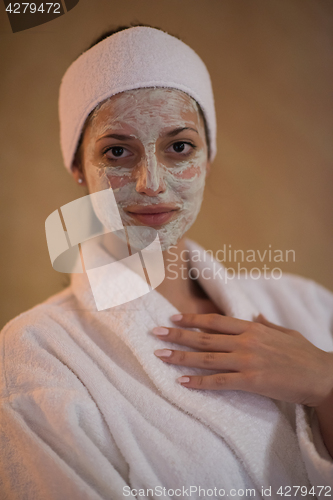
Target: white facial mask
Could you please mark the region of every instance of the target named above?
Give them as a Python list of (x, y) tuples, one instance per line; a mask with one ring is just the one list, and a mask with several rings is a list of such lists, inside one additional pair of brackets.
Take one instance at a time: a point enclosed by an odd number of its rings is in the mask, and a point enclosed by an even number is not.
[[(173, 204), (179, 207), (176, 218), (156, 228), (158, 232), (163, 251), (176, 244), (195, 221), (202, 203), (206, 175), (207, 155), (204, 126), (200, 118), (199, 108), (194, 100), (182, 92), (174, 89), (155, 88), (131, 90), (110, 98), (98, 107), (91, 118), (90, 135), (85, 151), (85, 171), (88, 184), (95, 192), (112, 187), (123, 225), (131, 227), (131, 237), (135, 239), (135, 226), (141, 227), (124, 209), (132, 205), (142, 206), (166, 204)], [(107, 158), (96, 160), (96, 141), (103, 135), (116, 132), (126, 134), (130, 127), (132, 136), (142, 144), (142, 156), (134, 165), (120, 159), (113, 167)], [(200, 145), (187, 157), (179, 153), (179, 161), (175, 155), (172, 164), (167, 160), (159, 159), (157, 140), (164, 137), (165, 131), (184, 127), (191, 127), (197, 130), (201, 139)], [(113, 214), (104, 206), (99, 206), (94, 208), (98, 217), (106, 228), (110, 230)], [(144, 233), (141, 229), (138, 233), (140, 247), (145, 246)], [(184, 141), (176, 136), (170, 140), (170, 144)], [(107, 119), (100, 120), (101, 113)], [(147, 229), (147, 240), (151, 238)], [(135, 242), (132, 238), (130, 242), (136, 246)]]

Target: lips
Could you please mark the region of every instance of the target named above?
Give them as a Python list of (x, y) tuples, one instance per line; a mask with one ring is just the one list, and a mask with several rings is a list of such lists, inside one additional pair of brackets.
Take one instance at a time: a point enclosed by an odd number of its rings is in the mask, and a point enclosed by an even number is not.
[(139, 206), (127, 207), (126, 212), (137, 221), (145, 225), (151, 226), (160, 225), (170, 221), (173, 217), (174, 218), (179, 210), (179, 207), (172, 205), (154, 205), (150, 206)]

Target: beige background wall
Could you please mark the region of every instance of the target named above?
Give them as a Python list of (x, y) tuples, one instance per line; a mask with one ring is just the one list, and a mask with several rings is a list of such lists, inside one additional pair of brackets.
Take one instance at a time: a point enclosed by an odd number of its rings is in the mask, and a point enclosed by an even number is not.
[[(81, 0), (74, 9), (55, 21), (20, 33), (12, 34), (2, 3), (0, 28), (1, 76), (0, 154), (1, 158), (1, 264), (0, 325), (66, 286), (66, 276), (53, 271), (49, 260), (44, 231), (44, 221), (52, 211), (83, 194), (63, 168), (58, 139), (57, 94), (61, 78), (69, 64), (105, 29), (133, 21), (152, 24), (179, 36), (204, 59), (211, 74), (215, 94), (218, 122), (218, 154), (208, 182), (202, 211), (189, 236), (214, 252), (225, 244), (233, 249), (266, 249), (295, 250), (296, 261), (277, 264), (285, 271), (304, 275), (333, 290), (332, 256), (333, 118), (333, 2), (329, 0)], [(260, 263), (247, 263), (248, 268), (264, 265)], [(265, 260), (266, 265), (271, 268), (277, 265)]]

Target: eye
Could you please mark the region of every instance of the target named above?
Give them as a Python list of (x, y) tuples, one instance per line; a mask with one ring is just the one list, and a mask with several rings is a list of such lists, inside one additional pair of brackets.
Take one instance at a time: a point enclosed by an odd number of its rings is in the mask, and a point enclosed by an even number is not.
[(113, 146), (104, 150), (103, 153), (108, 158), (112, 160), (117, 160), (115, 159), (122, 158), (120, 159), (126, 158), (131, 155), (130, 151), (129, 151), (125, 148), (121, 146)]
[(174, 143), (167, 149), (167, 152), (181, 154), (185, 156), (189, 155), (196, 147), (195, 145), (189, 142), (179, 141)]

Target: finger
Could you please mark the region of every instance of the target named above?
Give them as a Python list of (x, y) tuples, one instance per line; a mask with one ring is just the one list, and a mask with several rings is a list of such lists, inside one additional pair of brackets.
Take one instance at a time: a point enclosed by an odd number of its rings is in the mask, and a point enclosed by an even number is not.
[(252, 322), (218, 314), (183, 314), (181, 315), (175, 315), (171, 317), (172, 321), (183, 327), (191, 327), (200, 328), (206, 330), (215, 331), (220, 333), (233, 334), (238, 334), (243, 333)]
[(153, 334), (166, 341), (186, 346), (203, 351), (209, 351), (230, 352), (234, 350), (236, 346), (235, 337), (234, 335), (228, 335), (212, 334), (204, 332), (198, 332), (177, 328), (156, 327), (152, 331)]
[(178, 378), (176, 381), (185, 387), (189, 388), (205, 390), (244, 390), (244, 378), (242, 374), (238, 372), (234, 372), (232, 373), (220, 373), (211, 375), (203, 376), (183, 376)]
[(275, 324), (268, 321), (267, 318), (260, 313), (255, 320), (255, 322), (260, 323), (273, 329), (286, 333), (290, 333), (291, 331), (291, 330)]
[(215, 370), (235, 370), (239, 368), (239, 357), (232, 353), (223, 353), (209, 352), (205, 353), (186, 351), (182, 351), (166, 349), (158, 349), (153, 353), (163, 361), (171, 364)]

